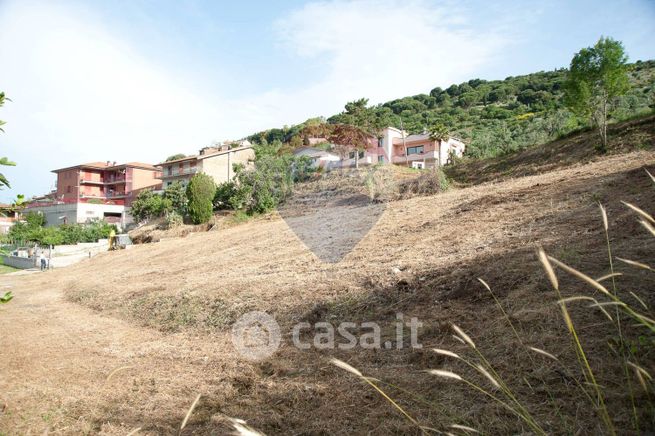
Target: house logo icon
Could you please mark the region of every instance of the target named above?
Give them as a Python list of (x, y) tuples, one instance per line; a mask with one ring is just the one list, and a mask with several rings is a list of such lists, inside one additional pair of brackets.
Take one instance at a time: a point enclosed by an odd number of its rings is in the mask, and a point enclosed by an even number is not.
[(279, 347), (281, 340), (280, 328), (274, 317), (264, 312), (258, 311), (252, 311), (241, 316), (232, 327), (232, 342), (238, 352), (244, 357), (249, 360), (256, 361), (270, 357)]

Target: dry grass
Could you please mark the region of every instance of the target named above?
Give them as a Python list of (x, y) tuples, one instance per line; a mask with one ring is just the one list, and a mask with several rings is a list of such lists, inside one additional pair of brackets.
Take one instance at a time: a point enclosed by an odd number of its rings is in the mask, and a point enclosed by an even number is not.
[[(447, 168), (447, 175), (458, 182), (467, 185), (502, 180), (547, 172), (567, 166), (577, 165), (598, 159), (597, 145), (599, 141), (597, 132), (591, 129), (587, 131), (562, 138), (544, 146), (528, 148), (513, 154), (496, 158), (483, 160), (472, 160), (451, 168)], [(655, 145), (655, 115), (614, 124), (609, 124), (608, 129), (608, 154), (618, 154), (641, 149), (652, 149)]]
[[(181, 433), (225, 434), (234, 428), (229, 416), (246, 419), (249, 427), (270, 434), (416, 434), (422, 431), (367, 383), (353, 383), (353, 375), (329, 363), (335, 357), (376, 380), (376, 385), (422, 426), (455, 432), (460, 425), (493, 434), (524, 433), (529, 427), (506, 408), (456, 380), (441, 379), (425, 371), (436, 368), (456, 373), (462, 378), (484, 380), (476, 368), (458, 366), (455, 358), (432, 351), (435, 347), (464, 357), (472, 355), (471, 345), (453, 340), (451, 323), (457, 323), (493, 366), (492, 378), (512, 390), (547, 433), (596, 434), (604, 430), (575, 383), (582, 376), (562, 369), (576, 367), (577, 358), (557, 304), (534, 250), (540, 246), (557, 259), (594, 278), (610, 274), (598, 201), (606, 206), (613, 253), (622, 258), (653, 266), (653, 239), (621, 200), (639, 206), (652, 215), (655, 193), (643, 166), (654, 172), (655, 152), (639, 151), (537, 175), (388, 203), (370, 232), (338, 264), (325, 263), (316, 258), (277, 215), (263, 217), (216, 232), (199, 233), (101, 255), (77, 265), (49, 273), (0, 279), (14, 291), (14, 301), (0, 308), (3, 345), (0, 396), (8, 404), (0, 419), (0, 431), (15, 433), (38, 432), (126, 434), (141, 427), (139, 434), (176, 434), (195, 397), (202, 394)], [(396, 312), (418, 317), (424, 324), (419, 339), (424, 349), (300, 351), (286, 343), (270, 360), (248, 363), (233, 353), (227, 327), (242, 313), (261, 308), (275, 315), (285, 332), (296, 321), (377, 321), (391, 327)], [(632, 428), (631, 401), (617, 375), (624, 372), (607, 343), (614, 335), (603, 314), (575, 302), (568, 307), (599, 384), (606, 389), (605, 399), (617, 429), (624, 434)], [(313, 198), (309, 188), (282, 212), (314, 224), (326, 214), (341, 215), (340, 230), (347, 233), (354, 224), (361, 204), (338, 204), (352, 191), (327, 190), (324, 199)], [(648, 308), (654, 305), (652, 272), (621, 263), (614, 265), (620, 289), (630, 289)], [(635, 390), (638, 418), (643, 429), (655, 427), (647, 393)], [(581, 282), (573, 277), (559, 275), (558, 284), (564, 298), (580, 295)], [(653, 374), (653, 348), (637, 345), (644, 373)], [(504, 315), (478, 277), (488, 284), (504, 309)], [(519, 343), (505, 319), (510, 319), (524, 344)], [(626, 338), (635, 338), (634, 326), (625, 325)], [(557, 359), (539, 356), (527, 347), (545, 351)], [(385, 328), (383, 341), (395, 333)]]

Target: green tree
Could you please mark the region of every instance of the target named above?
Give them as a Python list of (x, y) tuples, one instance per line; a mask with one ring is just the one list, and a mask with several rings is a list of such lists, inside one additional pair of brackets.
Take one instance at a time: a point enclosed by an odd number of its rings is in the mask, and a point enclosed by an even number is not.
[(161, 217), (173, 208), (170, 200), (166, 199), (151, 190), (147, 189), (140, 192), (132, 203), (130, 213), (136, 222), (141, 222), (153, 218)]
[(188, 200), (186, 194), (186, 188), (178, 180), (167, 187), (164, 191), (163, 197), (170, 201), (172, 207), (175, 212), (182, 216), (186, 215), (187, 209)]
[(444, 124), (438, 123), (431, 127), (429, 131), (430, 139), (441, 142), (447, 142), (450, 138), (450, 134), (448, 128)]
[(291, 148), (295, 149), (303, 146), (303, 140), (299, 135), (295, 135), (290, 139), (289, 144)]
[(597, 128), (601, 139), (601, 150), (605, 151), (607, 147), (607, 125), (609, 117), (618, 97), (626, 93), (629, 88), (629, 79), (627, 73), (627, 56), (621, 42), (608, 38), (601, 37), (599, 41), (592, 47), (584, 48), (575, 54), (571, 62), (570, 69), (565, 86), (565, 103), (569, 109), (577, 115), (590, 119), (591, 123)]
[(207, 222), (211, 219), (213, 209), (212, 204), (216, 191), (216, 185), (212, 177), (203, 173), (196, 173), (191, 179), (187, 187), (188, 209), (190, 217), (193, 223), (198, 224)]
[[(0, 190), (3, 186), (10, 187), (8, 179), (0, 172)], [(15, 166), (14, 162), (9, 161), (7, 157), (0, 157), (0, 165), (5, 166)], [(4, 106), (5, 101), (11, 101), (5, 96), (4, 92), (0, 92), (0, 107)], [(4, 132), (1, 126), (7, 123), (4, 121), (0, 120), (0, 132)]]
[(377, 137), (384, 126), (381, 126), (373, 111), (368, 106), (368, 99), (362, 97), (361, 99), (346, 103), (344, 115), (345, 125), (335, 125), (329, 138), (330, 142), (343, 146), (355, 151), (355, 167), (359, 168), (359, 154), (369, 148), (371, 137)]
[(273, 209), (283, 202), (291, 195), (293, 184), (292, 158), (288, 157), (268, 156), (256, 159), (254, 168), (246, 170), (241, 166), (236, 174), (236, 192), (229, 198), (229, 203), (232, 208), (238, 210), (243, 210), (249, 214), (264, 213)]
[(24, 215), (24, 220), (27, 222), (28, 226), (35, 227), (42, 227), (46, 225), (46, 219), (44, 214), (38, 212), (30, 211)]
[(166, 158), (165, 162), (176, 161), (174, 160), (182, 159), (186, 157), (186, 155), (181, 153), (180, 153), (169, 156), (170, 157)]
[[(230, 201), (237, 193), (237, 188), (236, 184), (232, 181), (227, 181), (218, 185), (216, 191), (213, 201), (213, 206), (215, 210), (222, 210), (231, 209), (232, 205)], [(239, 174), (243, 170), (241, 166), (235, 169), (235, 174)]]

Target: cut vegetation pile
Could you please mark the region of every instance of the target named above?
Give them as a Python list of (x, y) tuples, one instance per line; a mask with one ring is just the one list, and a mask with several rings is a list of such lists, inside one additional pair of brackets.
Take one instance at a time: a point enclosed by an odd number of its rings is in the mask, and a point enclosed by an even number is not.
[[(531, 162), (525, 154), (454, 168), (450, 173), (456, 182), (473, 186), (396, 201), (373, 203), (362, 179), (321, 179), (299, 187), (293, 200), (277, 213), (224, 229), (103, 254), (75, 266), (45, 274), (3, 280), (13, 288), (16, 298), (0, 312), (3, 337), (1, 399), (7, 402), (0, 429), (16, 431), (123, 434), (141, 427), (141, 434), (175, 433), (197, 395), (201, 396), (182, 433), (225, 434), (231, 426), (227, 417), (237, 417), (268, 434), (421, 434), (419, 428), (357, 375), (329, 363), (335, 357), (369, 376), (421, 425), (462, 435), (455, 425), (471, 426), (488, 434), (519, 434), (535, 430), (514, 413), (458, 380), (428, 373), (432, 368), (457, 373), (501, 397), (503, 392), (473, 368), (432, 349), (444, 349), (473, 361), (477, 351), (454, 338), (453, 322), (463, 329), (541, 428), (552, 434), (597, 434), (608, 431), (593, 403), (594, 394), (582, 373), (555, 293), (535, 252), (539, 249), (594, 278), (610, 273), (605, 232), (598, 202), (606, 206), (612, 255), (654, 265), (655, 238), (639, 223), (639, 217), (622, 200), (654, 213), (655, 188), (644, 168), (655, 174), (652, 118), (627, 127), (628, 139), (641, 132), (647, 149), (612, 155), (569, 166), (557, 154), (565, 147), (586, 147), (585, 133), (533, 150)], [(617, 352), (615, 329), (602, 312), (583, 301), (568, 306), (615, 428), (621, 434), (654, 428), (651, 381), (645, 376), (650, 393), (645, 392), (633, 372), (626, 375)], [(418, 339), (423, 349), (298, 350), (291, 345), (290, 328), (299, 321), (330, 323), (376, 321), (382, 328), (382, 342), (395, 339), (396, 313), (422, 321)], [(229, 334), (231, 324), (243, 313), (260, 309), (275, 316), (283, 333), (283, 345), (272, 357), (252, 364), (234, 352)], [(632, 291), (648, 309), (654, 306), (655, 273), (614, 260), (615, 281), (623, 299)], [(655, 374), (653, 336), (626, 320), (623, 333), (637, 361), (649, 374)], [(602, 298), (590, 285), (556, 267), (562, 298), (580, 295)], [(506, 161), (526, 176), (484, 184), (486, 170), (498, 175)], [(321, 262), (322, 250), (337, 245), (336, 258)], [(371, 217), (370, 229), (359, 242), (354, 240)], [(298, 239), (313, 232), (324, 240)], [(527, 349), (545, 350), (558, 360)], [(477, 278), (489, 283), (492, 295)]]

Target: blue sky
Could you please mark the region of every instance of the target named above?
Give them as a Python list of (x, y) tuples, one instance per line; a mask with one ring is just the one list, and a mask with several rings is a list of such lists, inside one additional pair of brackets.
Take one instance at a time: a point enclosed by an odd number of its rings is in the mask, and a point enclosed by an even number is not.
[(398, 1), (394, 0), (330, 1), (174, 1), (130, 0), (96, 1), (66, 0), (0, 0), (0, 88), (13, 100), (0, 110), (0, 118), (8, 122), (0, 138), (0, 154), (17, 162), (17, 167), (0, 169), (12, 181), (12, 189), (0, 191), (0, 201), (10, 201), (17, 194), (36, 195), (52, 189), (55, 178), (50, 170), (89, 161), (140, 161), (156, 163), (177, 152), (190, 154), (216, 140), (235, 139), (263, 129), (301, 122), (310, 117), (338, 113), (346, 101), (367, 96), (373, 104), (474, 78), (493, 79), (567, 66), (573, 53), (606, 35), (623, 41), (631, 60), (655, 59), (655, 3), (649, 0), (600, 1)]

